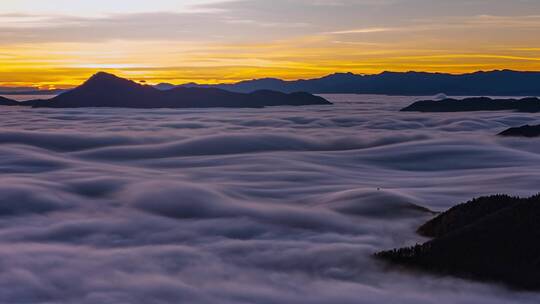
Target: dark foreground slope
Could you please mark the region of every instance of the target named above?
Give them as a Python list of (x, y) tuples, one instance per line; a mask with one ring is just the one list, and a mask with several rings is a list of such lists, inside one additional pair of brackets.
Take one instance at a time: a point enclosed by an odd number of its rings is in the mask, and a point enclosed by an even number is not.
[(416, 102), (402, 109), (401, 111), (410, 112), (455, 112), (478, 111), (497, 111), (510, 110), (522, 112), (535, 113), (540, 112), (540, 99), (532, 97), (520, 99), (493, 99), (486, 97), (477, 97), (473, 98), (467, 98), (460, 100), (453, 99), (435, 100), (425, 100)]
[[(525, 72), (505, 70), (480, 72), (458, 75), (439, 73), (411, 72), (402, 73), (396, 72), (385, 72), (374, 75), (360, 75), (349, 73), (338, 73), (315, 79), (288, 81), (272, 78), (259, 79), (244, 81), (233, 84), (201, 85), (193, 83), (182, 85), (188, 87), (211, 87), (224, 89), (232, 91), (245, 93), (263, 89), (268, 89), (286, 92), (304, 91), (314, 94), (338, 94), (342, 93), (365, 94), (401, 95), (414, 96), (426, 96), (444, 93), (448, 95), (461, 96), (540, 96), (540, 72)], [(161, 84), (158, 88), (167, 89), (175, 86), (170, 84)]]
[(288, 105), (292, 106), (313, 105), (326, 105), (331, 103), (323, 98), (306, 93), (294, 93), (288, 94), (271, 91), (258, 91), (248, 94), (230, 92), (225, 90), (209, 88), (177, 88), (165, 91), (159, 90), (150, 86), (138, 84), (132, 81), (101, 72), (93, 76), (82, 85), (65, 93), (48, 100), (33, 100), (17, 104), (35, 107), (68, 108), (93, 107), (153, 108), (199, 108), (218, 107), (241, 108), (256, 108), (268, 106), (277, 106)]
[(498, 135), (502, 136), (519, 137), (539, 137), (540, 135), (540, 125), (530, 126), (531, 125), (526, 125), (520, 127), (510, 128), (498, 134)]
[(434, 239), (421, 245), (381, 252), (375, 255), (380, 258), (397, 264), (442, 274), (454, 275), (462, 277), (504, 283), (516, 288), (532, 290), (540, 290), (540, 195), (529, 198), (521, 198), (498, 195), (494, 196), (479, 198), (453, 208), (420, 227), (419, 232)]

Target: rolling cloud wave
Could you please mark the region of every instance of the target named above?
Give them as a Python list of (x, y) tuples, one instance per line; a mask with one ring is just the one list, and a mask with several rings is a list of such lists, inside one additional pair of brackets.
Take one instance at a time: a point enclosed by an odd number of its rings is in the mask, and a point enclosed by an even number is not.
[(217, 110), (31, 109), (3, 108), (0, 116), (0, 302), (13, 303), (355, 303), (464, 303), (537, 303), (539, 295), (509, 291), (501, 287), (427, 275), (393, 272), (369, 257), (377, 250), (411, 244), (421, 240), (413, 230), (432, 215), (424, 207), (437, 211), (475, 196), (502, 192), (526, 196), (538, 191), (540, 150), (539, 140), (503, 139), (492, 136), (505, 127), (537, 122), (536, 115), (504, 112), (478, 113), (473, 122), (468, 114), (421, 114), (396, 112), (412, 98), (357, 96), (329, 96), (337, 105), (331, 109), (324, 107), (281, 108), (246, 110)]

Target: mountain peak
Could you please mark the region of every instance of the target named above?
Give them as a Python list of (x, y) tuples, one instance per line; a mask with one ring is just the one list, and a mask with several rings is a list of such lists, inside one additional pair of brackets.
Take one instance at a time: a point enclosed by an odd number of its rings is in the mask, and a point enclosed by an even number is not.
[(173, 89), (177, 86), (176, 85), (169, 83), (159, 83), (159, 84), (152, 86), (156, 89), (163, 91)]
[(87, 88), (91, 88), (95, 89), (104, 88), (110, 89), (126, 87), (139, 87), (142, 86), (130, 80), (116, 76), (116, 75), (104, 72), (98, 72), (89, 78), (81, 87)]
[(94, 81), (113, 80), (119, 79), (128, 80), (119, 77), (113, 74), (105, 72), (97, 72), (89, 78), (88, 79), (87, 81)]
[(325, 76), (320, 79), (332, 80), (343, 81), (354, 80), (363, 77), (360, 75), (358, 75), (351, 72), (348, 72), (344, 73), (336, 73)]
[(334, 73), (327, 76), (357, 76), (357, 75), (351, 72), (338, 72)]

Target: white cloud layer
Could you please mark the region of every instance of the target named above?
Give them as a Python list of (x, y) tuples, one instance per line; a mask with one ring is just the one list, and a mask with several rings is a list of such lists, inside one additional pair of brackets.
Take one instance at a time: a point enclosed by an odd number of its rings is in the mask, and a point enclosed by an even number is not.
[(540, 295), (512, 291), (496, 286), (420, 274), (392, 271), (369, 257), (375, 251), (420, 241), (413, 229), (431, 216), (418, 210), (418, 204), (438, 211), (475, 196), (496, 193), (527, 195), (537, 192), (540, 179), (540, 140), (498, 139), (492, 135), (509, 126), (539, 122), (535, 114), (497, 112), (482, 113), (434, 114), (401, 113), (396, 110), (414, 100), (404, 97), (331, 96), (336, 106), (302, 108), (170, 110), (2, 108), (0, 112), (0, 288), (0, 302), (5, 303), (420, 303), (538, 303)]

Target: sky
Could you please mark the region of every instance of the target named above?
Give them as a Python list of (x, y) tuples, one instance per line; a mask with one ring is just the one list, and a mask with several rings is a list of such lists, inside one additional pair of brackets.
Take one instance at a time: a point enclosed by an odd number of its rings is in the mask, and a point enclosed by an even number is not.
[(459, 73), (495, 69), (540, 70), (540, 0), (534, 0), (234, 0), (7, 0), (0, 0), (0, 86), (53, 88), (74, 86), (97, 71), (108, 71), (136, 80), (144, 80), (149, 83), (169, 82), (174, 83), (196, 82), (203, 83), (231, 82), (262, 77), (277, 77), (285, 79), (313, 78), (336, 72), (371, 74), (386, 71), (422, 71)]

